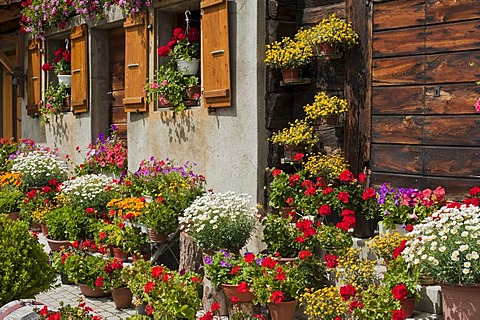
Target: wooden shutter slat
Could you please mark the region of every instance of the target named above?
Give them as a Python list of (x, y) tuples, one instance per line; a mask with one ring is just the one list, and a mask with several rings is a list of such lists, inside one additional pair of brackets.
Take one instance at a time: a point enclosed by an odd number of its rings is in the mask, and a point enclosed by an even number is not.
[(72, 109), (75, 114), (79, 113), (88, 112), (88, 72), (87, 49), (87, 28), (86, 24), (74, 27), (71, 32), (71, 63), (72, 75), (71, 98)]
[(34, 39), (29, 43), (28, 52), (28, 62), (27, 77), (28, 75), (27, 84), (28, 88), (27, 109), (27, 115), (32, 116), (38, 115), (38, 103), (40, 102), (41, 98), (40, 86), (41, 82), (41, 72), (40, 53), (41, 41), (38, 39)]
[(202, 80), (203, 92), (202, 96), (205, 107), (226, 107), (231, 105), (230, 63), (229, 48), (228, 8), (227, 0), (201, 0), (202, 18), (201, 23), (202, 33)]
[(144, 92), (143, 88), (147, 79), (148, 65), (148, 44), (147, 21), (147, 17), (146, 13), (133, 15), (129, 15), (124, 23), (125, 33), (125, 97), (123, 101), (125, 112), (143, 112), (147, 111), (147, 103), (143, 96)]

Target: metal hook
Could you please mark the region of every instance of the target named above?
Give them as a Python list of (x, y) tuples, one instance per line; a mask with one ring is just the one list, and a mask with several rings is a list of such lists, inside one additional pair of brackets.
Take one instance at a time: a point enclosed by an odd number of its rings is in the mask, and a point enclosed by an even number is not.
[(65, 39), (65, 49), (68, 50), (70, 39), (66, 38), (68, 39)]
[(189, 28), (189, 23), (190, 19), (189, 19), (188, 15), (191, 15), (191, 12), (187, 9), (184, 14), (185, 14), (186, 27), (185, 32), (188, 32)]

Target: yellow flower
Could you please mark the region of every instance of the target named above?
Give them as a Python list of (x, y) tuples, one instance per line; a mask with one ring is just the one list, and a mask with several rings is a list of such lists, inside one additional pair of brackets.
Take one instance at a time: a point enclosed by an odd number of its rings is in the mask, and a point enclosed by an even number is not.
[(352, 47), (358, 43), (358, 34), (353, 29), (351, 23), (347, 23), (333, 14), (326, 19), (323, 19), (320, 23), (309, 29), (300, 29), (295, 36), (295, 40), (299, 41), (312, 46), (325, 42), (332, 44), (332, 45), (337, 44), (343, 46), (344, 48), (348, 48)]
[(348, 162), (345, 159), (341, 154), (336, 154), (324, 155), (316, 155), (310, 156), (305, 164), (305, 170), (313, 176), (319, 177), (323, 177), (327, 179), (332, 180), (339, 176), (342, 172), (349, 168)]
[(313, 292), (307, 289), (304, 294), (301, 295), (299, 299), (300, 303), (305, 306), (304, 312), (308, 317), (310, 319), (317, 320), (333, 320), (338, 316), (342, 317), (342, 316), (347, 314), (349, 307), (349, 301), (343, 301), (338, 287), (332, 285)]
[(335, 96), (330, 97), (324, 92), (319, 92), (315, 97), (313, 104), (307, 104), (304, 108), (306, 115), (306, 120), (315, 120), (332, 115), (337, 115), (342, 114), (348, 111), (348, 105), (346, 99), (341, 99)]
[(272, 142), (277, 143), (281, 145), (292, 145), (299, 146), (297, 145), (312, 146), (319, 141), (317, 137), (314, 132), (313, 127), (309, 126), (307, 122), (303, 120), (296, 119), (293, 123), (289, 123), (289, 127), (285, 128), (278, 132), (274, 133), (270, 139)]
[(381, 235), (376, 236), (367, 243), (369, 250), (375, 254), (378, 258), (382, 258), (385, 260), (390, 260), (394, 259), (393, 254), (394, 249), (398, 247), (403, 240), (406, 240), (406, 237), (397, 232), (388, 233)]
[(288, 37), (284, 37), (281, 41), (276, 41), (266, 46), (265, 63), (271, 67), (280, 69), (285, 68), (300, 67), (310, 62), (310, 60), (313, 55), (312, 46), (301, 41), (295, 41)]

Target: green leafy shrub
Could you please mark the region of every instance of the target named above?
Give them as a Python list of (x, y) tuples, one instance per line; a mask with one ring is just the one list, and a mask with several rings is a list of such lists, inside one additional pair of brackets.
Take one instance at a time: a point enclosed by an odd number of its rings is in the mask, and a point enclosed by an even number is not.
[(19, 190), (15, 188), (11, 187), (5, 187), (0, 190), (0, 214), (3, 213), (7, 214), (9, 213), (21, 211), (19, 206), (24, 198), (24, 194)]
[(54, 209), (47, 213), (46, 218), (46, 223), (49, 233), (50, 238), (56, 240), (70, 240), (70, 241), (82, 239), (87, 237), (87, 231), (89, 228), (89, 222), (86, 214), (83, 209), (70, 206), (62, 206)]
[(27, 224), (21, 221), (15, 222), (0, 214), (0, 306), (14, 300), (25, 298), (32, 298), (37, 294), (49, 289), (54, 279), (54, 269), (48, 265), (48, 257), (43, 250), (43, 246), (29, 233)]

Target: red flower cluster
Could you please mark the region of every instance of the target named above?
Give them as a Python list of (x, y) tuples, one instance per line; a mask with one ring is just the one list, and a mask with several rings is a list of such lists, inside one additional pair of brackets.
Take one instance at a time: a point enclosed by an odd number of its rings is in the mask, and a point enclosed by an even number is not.
[(339, 176), (339, 180), (342, 182), (351, 182), (355, 180), (355, 178), (352, 172), (348, 170), (344, 170)]
[(393, 310), (392, 313), (392, 320), (404, 320), (406, 317), (406, 315), (404, 311), (402, 310)]
[(400, 256), (404, 249), (405, 249), (407, 240), (402, 240), (400, 244), (397, 248), (395, 248), (393, 252), (393, 256), (395, 259), (399, 256)]
[(285, 296), (283, 292), (279, 291), (273, 291), (269, 299), (269, 301), (274, 303), (277, 304), (281, 303), (285, 298)]
[(392, 288), (392, 292), (393, 296), (396, 300), (402, 301), (406, 299), (408, 295), (408, 292), (406, 286), (402, 283), (403, 284), (399, 284)]
[(283, 271), (282, 267), (278, 267), (276, 270), (276, 276), (275, 274), (274, 279), (280, 281), (280, 282), (284, 282), (286, 280), (286, 276), (284, 272)]
[(338, 263), (338, 258), (336, 255), (330, 254), (326, 254), (324, 258), (324, 261), (327, 268), (331, 269), (337, 267)]
[(164, 271), (162, 266), (156, 266), (152, 268), (151, 273), (152, 271), (152, 276), (153, 278), (157, 278), (161, 276), (163, 274), (163, 270)]
[[(164, 57), (168, 56), (170, 52), (175, 46), (179, 41), (181, 41), (185, 40), (185, 33), (183, 29), (184, 28), (178, 27), (174, 29), (172, 38), (171, 39), (165, 46), (160, 46), (157, 50), (158, 55)], [(188, 41), (191, 43), (200, 41), (200, 33), (199, 29), (195, 28), (190, 28), (188, 31), (186, 36)]]
[(346, 301), (350, 299), (351, 298), (355, 297), (357, 290), (350, 284), (340, 287), (340, 294), (342, 298), (343, 301)]
[(249, 288), (247, 283), (245, 282), (241, 282), (238, 284), (237, 291), (240, 293), (245, 293), (249, 292)]
[(306, 259), (312, 256), (312, 253), (311, 252), (306, 250), (302, 250), (299, 255), (299, 258), (302, 260)]
[(270, 269), (272, 269), (276, 266), (278, 262), (270, 257), (266, 257), (262, 262), (262, 267), (266, 267)]
[(350, 312), (352, 312), (358, 308), (363, 309), (364, 307), (364, 305), (360, 302), (358, 300), (354, 300), (352, 301), (351, 302), (349, 308)]

